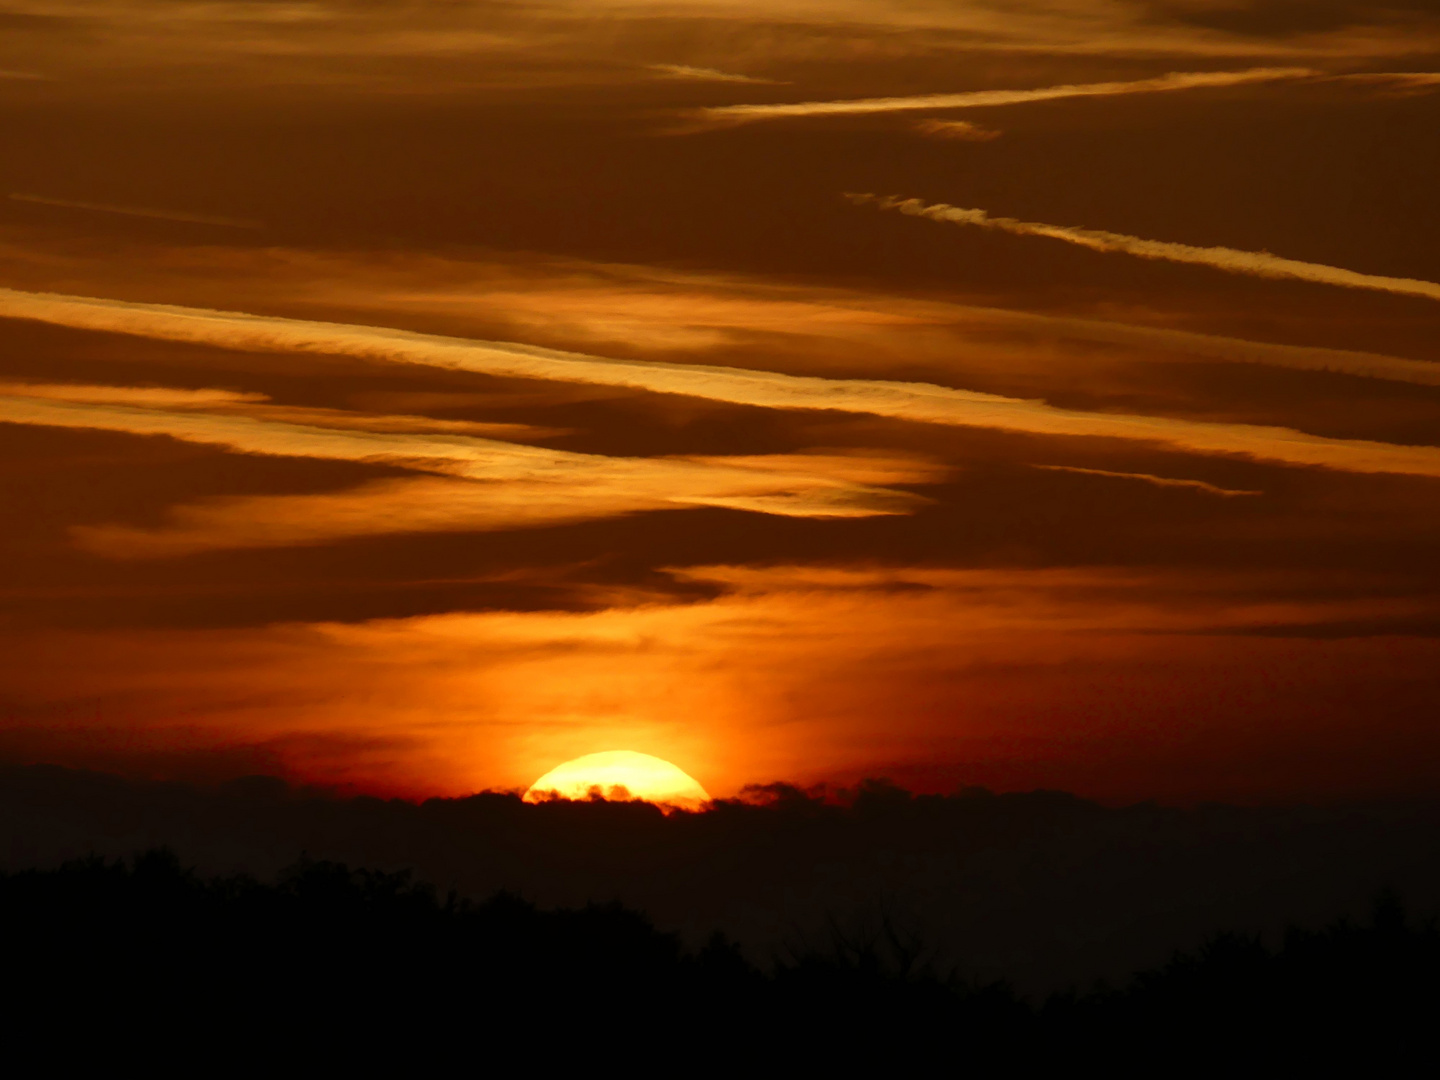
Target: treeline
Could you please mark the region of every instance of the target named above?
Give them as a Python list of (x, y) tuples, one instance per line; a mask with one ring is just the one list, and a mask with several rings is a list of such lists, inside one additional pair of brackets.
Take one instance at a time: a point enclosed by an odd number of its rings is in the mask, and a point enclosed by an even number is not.
[(939, 1068), (1061, 1066), (1086, 1062), (1174, 1075), (1347, 1059), (1372, 1066), (1428, 1044), (1440, 1003), (1440, 935), (1434, 923), (1410, 920), (1392, 895), (1380, 898), (1370, 920), (1289, 933), (1275, 949), (1245, 935), (1226, 934), (1114, 989), (1100, 986), (1028, 1001), (1002, 983), (979, 984), (935, 965), (920, 942), (882, 916), (870, 927), (833, 925), (821, 939), (796, 943), (759, 967), (719, 935), (691, 952), (637, 911), (612, 903), (548, 911), (506, 892), (479, 903), (444, 894), (406, 874), (351, 869), (336, 862), (302, 860), (268, 884), (249, 876), (202, 878), (164, 849), (121, 862), (96, 858), (0, 876), (7, 1046), (37, 1045), (57, 1068), (68, 1058), (97, 1053), (214, 1071), (299, 1064), (398, 1068), (468, 1059), (476, 1070), (529, 1058), (531, 1071), (549, 1072), (563, 1061), (600, 1071), (703, 1072), (764, 1064)]
[(1118, 985), (1136, 971), (1159, 966), (1175, 948), (1194, 948), (1219, 927), (1248, 927), (1275, 941), (1287, 923), (1317, 928), (1343, 912), (1361, 918), (1379, 889), (1390, 885), (1419, 911), (1440, 910), (1440, 800), (1322, 807), (1106, 807), (1061, 792), (912, 794), (881, 782), (867, 782), (843, 801), (776, 785), (694, 814), (666, 814), (646, 803), (567, 802), (533, 805), (499, 792), (414, 802), (328, 795), (260, 776), (211, 787), (141, 781), (43, 766), (0, 767), (0, 869), (52, 867), (93, 852), (115, 859), (164, 845), (209, 875), (246, 871), (268, 882), (307, 852), (316, 859), (388, 870), (411, 868), (417, 877), (474, 898), (515, 891), (546, 909), (580, 907), (590, 898), (617, 899), (698, 950), (718, 928), (758, 964), (796, 939), (826, 940), (831, 915), (848, 925), (883, 908), (925, 941), (938, 968), (958, 965), (978, 979), (1007, 979), (1032, 998), (1103, 978)]

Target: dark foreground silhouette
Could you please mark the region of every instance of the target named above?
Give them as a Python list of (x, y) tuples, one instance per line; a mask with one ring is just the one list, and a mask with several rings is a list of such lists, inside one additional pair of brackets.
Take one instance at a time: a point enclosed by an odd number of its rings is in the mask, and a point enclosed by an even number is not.
[(302, 856), (393, 872), (403, 870), (474, 900), (509, 890), (550, 909), (613, 899), (648, 915), (695, 952), (720, 929), (758, 966), (797, 942), (827, 943), (832, 919), (849, 928), (874, 927), (884, 917), (930, 947), (925, 957), (944, 970), (956, 965), (980, 981), (1008, 980), (1032, 998), (1105, 979), (1116, 984), (1227, 927), (1262, 933), (1273, 945), (1288, 923), (1315, 928), (1343, 914), (1362, 920), (1380, 889), (1393, 888), (1414, 911), (1440, 911), (1440, 801), (1321, 807), (1106, 807), (1061, 792), (915, 794), (876, 780), (839, 798), (777, 785), (720, 803), (703, 813), (665, 815), (649, 804), (617, 802), (526, 804), (513, 794), (489, 793), (416, 802), (335, 796), (259, 776), (211, 787), (142, 781), (51, 767), (0, 766), (0, 871), (52, 866), (93, 853), (115, 859), (163, 845), (208, 877), (247, 873), (268, 881)]
[(1371, 1067), (1427, 1050), (1440, 1000), (1440, 934), (1433, 923), (1410, 922), (1394, 897), (1382, 897), (1366, 924), (1341, 921), (1321, 931), (1292, 930), (1276, 950), (1249, 936), (1223, 935), (1122, 986), (1025, 1001), (1003, 984), (979, 985), (925, 963), (924, 947), (882, 918), (871, 930), (834, 927), (823, 941), (793, 948), (762, 971), (719, 936), (692, 953), (641, 914), (616, 904), (545, 910), (505, 892), (478, 903), (447, 897), (401, 873), (352, 870), (337, 862), (301, 861), (269, 885), (247, 875), (202, 879), (163, 849), (125, 861), (91, 859), (0, 876), (0, 919), (5, 929), (6, 1046), (41, 1045), (54, 1065), (86, 1055), (219, 1072), (241, 1067), (414, 1068), (466, 1059), (473, 1072), (528, 1058), (527, 1072), (548, 1073), (568, 1061), (593, 1070), (658, 1073), (787, 1067), (924, 1068), (952, 1073), (985, 1067), (1096, 1066), (1170, 1076), (1349, 1061)]

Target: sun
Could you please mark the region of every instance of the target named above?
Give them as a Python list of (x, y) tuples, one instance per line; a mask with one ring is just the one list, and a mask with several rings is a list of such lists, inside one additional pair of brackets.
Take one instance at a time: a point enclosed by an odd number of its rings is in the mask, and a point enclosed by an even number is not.
[(561, 764), (538, 779), (523, 796), (526, 802), (540, 802), (549, 798), (584, 799), (594, 797), (610, 799), (636, 799), (686, 809), (698, 809), (710, 800), (710, 796), (700, 784), (676, 766), (658, 757), (630, 751), (609, 751), (586, 755)]

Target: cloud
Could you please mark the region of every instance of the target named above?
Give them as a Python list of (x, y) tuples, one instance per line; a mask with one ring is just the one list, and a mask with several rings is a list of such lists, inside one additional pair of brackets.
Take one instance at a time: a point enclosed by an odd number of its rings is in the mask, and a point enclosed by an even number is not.
[(6, 21), (25, 20), (28, 28), (13, 64), (53, 71), (78, 92), (107, 94), (142, 79), (184, 89), (210, 84), (364, 94), (431, 92), (511, 94), (516, 87), (605, 85), (630, 78), (657, 56), (682, 56), (721, 72), (753, 70), (784, 71), (784, 63), (851, 65), (881, 56), (897, 59), (1022, 54), (1027, 63), (1038, 53), (1061, 57), (1209, 57), (1270, 62), (1280, 56), (1355, 58), (1428, 54), (1440, 39), (1434, 18), (1389, 19), (1390, 3), (1375, 11), (1356, 4), (1354, 25), (1256, 37), (1222, 20), (1210, 26), (1153, 17), (1133, 0), (1008, 0), (1004, 3), (878, 2), (874, 0), (562, 0), (545, 4), (216, 3), (187, 0), (6, 0)]
[[(82, 632), (0, 625), (0, 672), (10, 697), (54, 733), (55, 745), (94, 750), (98, 711), (128, 747), (176, 746), (183, 723), (195, 738), (275, 747), (283, 765), (308, 781), (352, 780), (422, 794), (528, 784), (556, 762), (605, 746), (628, 746), (707, 769), (698, 776), (716, 794), (777, 777), (809, 781), (892, 761), (1025, 761), (1028, 786), (1056, 785), (1046, 761), (1086, 763), (1065, 780), (1092, 784), (1116, 770), (1115, 754), (1144, 746), (1127, 795), (1156, 792), (1155, 768), (1169, 762), (1169, 782), (1182, 786), (1198, 742), (1226, 738), (1234, 760), (1269, 781), (1279, 734), (1301, 762), (1315, 756), (1317, 735), (1352, 730), (1365, 744), (1390, 737), (1397, 716), (1418, 732), (1430, 715), (1407, 707), (1431, 686), (1422, 680), (1405, 697), (1404, 673), (1431, 669), (1440, 642), (1401, 638), (1324, 640), (1302, 636), (1311, 626), (1423, 615), (1434, 608), (1432, 596), (1279, 573), (1227, 574), (1199, 569), (947, 569), (840, 565), (694, 566), (673, 575), (708, 587), (706, 599), (646, 596), (600, 610), (515, 612), (496, 610), (342, 623), (284, 623), (239, 629)], [(1293, 627), (1288, 639), (1252, 633)]]
[(148, 528), (111, 524), (75, 527), (71, 532), (79, 548), (112, 558), (139, 559), (176, 557), (206, 551), (305, 546), (367, 536), (435, 532), (478, 532), (565, 524), (659, 508), (654, 500), (628, 493), (577, 491), (575, 485), (517, 482), (484, 485), (457, 479), (419, 478), (375, 481), (346, 491), (315, 495), (215, 497), (171, 508), (164, 526)]
[(775, 80), (725, 72), (709, 68), (678, 64), (650, 64), (647, 68), (663, 77), (682, 80), (757, 84), (774, 84)]
[(730, 124), (793, 117), (870, 114), (922, 110), (991, 107), (1067, 98), (1165, 92), (1207, 87), (1222, 87), (1314, 77), (1319, 73), (1311, 69), (1295, 67), (1264, 67), (1229, 72), (1176, 72), (1142, 80), (1060, 85), (1030, 90), (986, 90), (944, 94), (771, 104), (741, 104), (706, 108), (698, 111), (698, 117), (717, 123)]
[(464, 479), (432, 477), (379, 480), (342, 492), (300, 495), (214, 497), (172, 508), (163, 527), (141, 528), (113, 524), (77, 527), (71, 531), (80, 548), (114, 558), (164, 558), (207, 551), (323, 544), (356, 537), (425, 532), (480, 532), (553, 526), (650, 511), (712, 506), (786, 516), (829, 518), (861, 517), (908, 512), (922, 501), (914, 496), (869, 486), (875, 483), (921, 483), (940, 479), (944, 470), (927, 463), (903, 459), (849, 459), (836, 455), (789, 454), (763, 458), (652, 459), (647, 470), (630, 469), (622, 458), (614, 469), (591, 467), (527, 477), (518, 473), (480, 483)]
[(1039, 469), (1138, 481), (1159, 487), (1191, 489), (1215, 496), (1226, 497), (1259, 496), (1263, 491), (1228, 489), (1199, 480), (1170, 478), (1150, 474), (1125, 472), (1061, 465), (1036, 464), (1031, 467)]
[(623, 342), (632, 347), (694, 350), (712, 348), (745, 333), (809, 333), (831, 335), (849, 328), (916, 324), (917, 318), (906, 313), (804, 296), (792, 300), (728, 294), (714, 282), (679, 282), (566, 282), (522, 288), (500, 284), (486, 289), (482, 298), (464, 287), (450, 295), (437, 291), (385, 297), (400, 307), (428, 307), (439, 312), (458, 309), (473, 312), (480, 303), (523, 330), (599, 342)]
[(736, 368), (611, 359), (512, 343), (477, 341), (382, 328), (0, 289), (0, 317), (29, 319), (80, 329), (98, 330), (247, 351), (287, 351), (345, 355), (390, 363), (407, 363), (488, 375), (618, 387), (772, 409), (812, 409), (864, 414), (909, 421), (1059, 436), (1087, 436), (1156, 442), (1191, 452), (1245, 455), (1268, 461), (1365, 473), (1395, 473), (1440, 478), (1440, 448), (1322, 437), (1280, 427), (1210, 422), (1064, 409), (1033, 401), (916, 382), (833, 379)]
[(268, 401), (268, 395), (222, 389), (180, 389), (165, 387), (132, 387), (70, 383), (56, 384), (0, 382), (0, 395), (89, 404), (110, 404), (180, 408), (190, 407), (205, 408), (238, 404), (247, 405)]
[(1099, 320), (1006, 311), (1002, 309), (972, 309), (977, 316), (1008, 326), (1044, 328), (1082, 340), (1142, 348), (1145, 361), (1164, 362), (1160, 349), (1216, 362), (1255, 364), (1297, 370), (1329, 372), (1428, 386), (1440, 386), (1440, 363), (1402, 358), (1360, 351), (1257, 341), (1162, 327), (1150, 327)]
[[(995, 331), (1118, 345), (1136, 351), (1128, 360), (1166, 363), (1176, 353), (1218, 362), (1262, 364), (1299, 370), (1326, 371), (1421, 385), (1440, 385), (1440, 364), (1361, 351), (1263, 342), (1171, 328), (933, 301), (823, 287), (797, 287), (722, 275), (684, 274), (638, 267), (558, 262), (546, 275), (516, 279), (495, 275), (435, 287), (397, 289), (387, 283), (338, 285), (314, 294), (314, 301), (351, 306), (367, 301), (367, 312), (420, 312), (452, 319), (466, 314), (508, 323), (512, 331), (569, 347), (594, 348), (622, 343), (628, 351), (697, 351), (750, 341), (758, 334), (854, 341), (866, 347), (866, 363), (874, 363), (878, 349), (902, 348), (907, 358), (916, 356), (922, 332), (942, 328), (945, 357), (1002, 351), (1005, 367), (1013, 369), (1016, 351), (998, 346)], [(965, 353), (957, 354), (956, 337), (965, 343)]]
[(256, 221), (183, 211), (124, 206), (55, 198), (21, 193), (10, 193), (8, 198), (13, 201), (66, 209), (89, 211), (186, 223), (252, 230), (263, 228), (262, 224)]
[(1440, 72), (1376, 72), (1374, 73), (1353, 73), (1331, 77), (1338, 81), (1353, 81), (1390, 83), (1403, 90), (1408, 89), (1420, 90), (1440, 86)]
[(1435, 8), (1431, 0), (1384, 0), (1378, 3), (1366, 3), (1361, 0), (1141, 0), (1142, 9), (1164, 20), (1184, 25), (1248, 37), (1276, 40), (1308, 37), (1319, 34), (1349, 34), (1362, 38), (1376, 27), (1388, 25), (1400, 31), (1421, 29), (1425, 15), (1434, 15)]
[(932, 138), (978, 142), (991, 141), (1001, 136), (1001, 131), (976, 124), (967, 121), (927, 119), (916, 122), (915, 127), (920, 133)]
[(1440, 300), (1440, 283), (1368, 274), (1325, 265), (1284, 258), (1264, 252), (1254, 252), (1222, 247), (1198, 247), (1184, 244), (1151, 240), (1112, 232), (1023, 221), (1005, 217), (993, 217), (982, 209), (965, 209), (943, 204), (926, 204), (917, 199), (880, 198), (867, 194), (852, 194), (846, 196), (858, 204), (873, 203), (884, 209), (896, 209), (903, 213), (961, 225), (972, 225), (1016, 234), (1056, 239), (1101, 252), (1118, 252), (1144, 258), (1207, 266), (1227, 272), (1274, 279), (1292, 279), (1346, 288), (1363, 289)]
[[(28, 396), (0, 397), (0, 421), (167, 436), (244, 453), (364, 462), (441, 474), (453, 479), (384, 481), (339, 494), (215, 499), (174, 510), (172, 524), (157, 530), (98, 525), (76, 531), (77, 540), (90, 550), (123, 557), (168, 555), (223, 548), (280, 546), (383, 533), (510, 529), (597, 519), (651, 510), (712, 506), (794, 517), (837, 518), (907, 513), (923, 500), (913, 495), (850, 480), (842, 463), (833, 456), (780, 455), (762, 458), (618, 458), (566, 452), (462, 436), (400, 434), (307, 426), (255, 415), (149, 409), (126, 405), (95, 406)], [(883, 475), (890, 482), (921, 482), (938, 478), (936, 469), (916, 462), (881, 465), (861, 460), (850, 474)]]
[[(136, 266), (145, 267), (144, 289), (153, 295), (182, 296), (190, 305), (241, 304), (302, 314), (315, 310), (357, 322), (441, 320), (460, 335), (517, 338), (581, 352), (623, 347), (628, 355), (750, 347), (763, 335), (769, 354), (788, 353), (774, 364), (852, 362), (835, 348), (840, 341), (861, 348), (852, 361), (871, 369), (886, 360), (1013, 372), (1040, 355), (1093, 367), (1099, 359), (1134, 364), (1171, 363), (1189, 358), (1328, 372), (1428, 386), (1440, 386), (1440, 363), (1354, 350), (1258, 341), (1159, 326), (973, 305), (736, 275), (526, 255), (493, 259), (457, 259), (387, 253), (383, 260), (359, 254), (278, 248), (176, 247), (135, 241), (107, 244), (103, 254), (58, 258), (18, 243), (0, 244), (0, 262), (13, 277), (44, 265), (50, 281), (71, 281), (71, 289), (102, 289)], [(1119, 347), (1103, 357), (1084, 342)]]
[(472, 435), (484, 438), (539, 439), (568, 433), (564, 430), (517, 423), (499, 423), (439, 419), (427, 416), (375, 414), (328, 408), (270, 404), (266, 394), (218, 389), (182, 389), (150, 386), (140, 387), (63, 383), (0, 382), (0, 395), (84, 404), (115, 405), (207, 411), (211, 413), (231, 412), (256, 419), (327, 428), (373, 432), (448, 434)]

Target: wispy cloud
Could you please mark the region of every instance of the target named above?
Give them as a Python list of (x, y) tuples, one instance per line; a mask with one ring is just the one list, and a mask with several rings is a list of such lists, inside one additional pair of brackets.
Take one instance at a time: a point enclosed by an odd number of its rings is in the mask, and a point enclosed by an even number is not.
[(43, 67), (83, 89), (102, 76), (145, 74), (182, 90), (208, 84), (323, 88), (331, 92), (384, 93), (510, 91), (519, 86), (601, 85), (640, 71), (655, 57), (677, 56), (718, 71), (787, 71), (785, 64), (936, 56), (948, 54), (966, 64), (978, 54), (1077, 57), (1197, 57), (1220, 63), (1277, 63), (1276, 57), (1343, 60), (1432, 54), (1439, 39), (1433, 17), (1396, 22), (1387, 5), (1357, 5), (1342, 29), (1316, 34), (1297, 23), (1295, 34), (1262, 34), (1155, 17), (1154, 4), (1115, 0), (1007, 0), (1001, 3), (875, 2), (871, 0), (564, 0), (542, 4), (201, 3), (183, 0), (6, 0), (6, 11), (61, 26), (103, 25), (104, 32), (40, 34), (25, 42), (24, 66)]
[[(472, 326), (476, 337), (504, 336), (587, 353), (623, 348), (627, 355), (673, 355), (745, 344), (763, 334), (782, 371), (797, 348), (806, 352), (798, 361), (807, 364), (817, 345), (839, 359), (838, 346), (863, 350), (864, 363), (900, 353), (943, 369), (955, 365), (1012, 371), (1044, 352), (1062, 363), (1166, 364), (1191, 359), (1329, 372), (1427, 386), (1440, 386), (1440, 363), (1350, 349), (1260, 341), (1157, 325), (926, 300), (889, 293), (799, 284), (765, 278), (566, 259), (474, 260), (388, 254), (383, 258), (279, 248), (171, 247), (134, 241), (107, 246), (103, 260), (66, 258), (54, 273), (78, 291), (105, 288), (117, 272), (143, 265), (145, 290), (179, 296), (196, 308), (218, 303), (283, 310), (345, 312), (347, 321), (372, 324), (442, 320), (461, 336)], [(13, 242), (0, 245), (0, 260), (11, 268), (41, 264), (47, 254)], [(1099, 354), (1089, 343), (1117, 347)]]
[(110, 404), (170, 408), (212, 408), (228, 405), (261, 403), (269, 400), (265, 394), (211, 388), (195, 389), (143, 386), (117, 386), (71, 383), (42, 383), (0, 382), (0, 395), (42, 399), (53, 401), (103, 405)]
[(651, 64), (646, 68), (662, 77), (681, 80), (757, 84), (775, 84), (776, 80), (768, 79), (721, 71), (710, 68), (679, 64)]
[(1202, 247), (1147, 239), (1106, 231), (1023, 221), (1006, 217), (993, 217), (985, 210), (960, 208), (944, 204), (926, 204), (919, 199), (881, 198), (868, 194), (846, 194), (856, 204), (872, 203), (883, 209), (894, 209), (906, 214), (959, 225), (969, 225), (1021, 235), (1037, 236), (1060, 240), (1101, 252), (1117, 252), (1144, 258), (1207, 266), (1227, 272), (1274, 279), (1291, 279), (1355, 289), (1363, 289), (1440, 300), (1440, 283), (1369, 274), (1257, 252), (1221, 247)]
[(262, 223), (250, 220), (174, 210), (116, 205), (64, 199), (21, 193), (10, 193), (8, 198), (13, 201), (65, 209), (87, 211), (186, 223), (253, 230), (263, 228)]
[(874, 380), (832, 379), (735, 368), (613, 359), (504, 342), (486, 342), (382, 328), (0, 289), (0, 316), (240, 350), (312, 352), (510, 377), (609, 386), (767, 408), (829, 410), (919, 422), (1062, 436), (1090, 436), (1154, 442), (1198, 453), (1240, 454), (1285, 464), (1319, 466), (1359, 473), (1392, 473), (1440, 477), (1440, 447), (1328, 438), (1286, 428), (1063, 409), (1040, 402), (923, 383)]
[(972, 309), (977, 317), (993, 320), (1001, 326), (1048, 328), (1054, 333), (1073, 336), (1079, 340), (1143, 348), (1143, 360), (1163, 363), (1165, 352), (1217, 362), (1253, 364), (1297, 370), (1337, 373), (1426, 386), (1440, 386), (1440, 363), (1353, 350), (1265, 342), (1163, 327), (1153, 327), (1098, 320), (1036, 314), (996, 309)]
[(1350, 81), (1380, 83), (1387, 83), (1399, 90), (1421, 91), (1440, 87), (1440, 72), (1375, 72), (1373, 73), (1355, 73), (1333, 76), (1337, 81)]
[(1252, 490), (1227, 489), (1204, 481), (1164, 477), (1152, 474), (1127, 472), (1061, 465), (1036, 464), (1031, 466), (1038, 469), (1136, 481), (1159, 487), (1189, 489), (1221, 497), (1260, 496), (1263, 492)]
[(915, 123), (916, 130), (930, 138), (978, 142), (991, 141), (1001, 136), (1001, 131), (966, 121), (952, 120), (924, 119)]
[(164, 525), (148, 529), (114, 524), (74, 528), (75, 541), (84, 549), (114, 558), (161, 558), (204, 551), (312, 545), (365, 536), (434, 532), (485, 532), (561, 525), (650, 511), (710, 506), (795, 517), (838, 518), (906, 513), (923, 501), (903, 493), (862, 486), (847, 479), (846, 474), (907, 483), (936, 479), (937, 468), (916, 462), (859, 463), (852, 468), (827, 456), (785, 455), (768, 469), (756, 464), (752, 473), (723, 459), (652, 459), (648, 468), (635, 469), (622, 459), (612, 468), (585, 466), (525, 477), (516, 473), (499, 482), (476, 483), (466, 479), (430, 477), (379, 480), (344, 491), (324, 494), (214, 497), (172, 508)]
[(172, 524), (155, 530), (103, 525), (80, 530), (76, 536), (89, 549), (120, 556), (170, 555), (199, 550), (312, 543), (347, 536), (405, 532), (511, 529), (611, 517), (649, 510), (712, 506), (794, 517), (837, 518), (907, 513), (924, 500), (911, 494), (855, 481), (849, 476), (882, 476), (890, 482), (921, 482), (937, 478), (936, 468), (920, 462), (873, 463), (862, 458), (847, 474), (843, 458), (797, 454), (760, 458), (620, 458), (547, 449), (463, 436), (352, 430), (292, 423), (263, 415), (75, 403), (37, 395), (0, 396), (0, 422), (166, 436), (243, 453), (372, 463), (440, 474), (448, 479), (386, 480), (341, 494), (216, 499), (175, 510)]
[(519, 423), (500, 423), (440, 419), (428, 416), (378, 414), (320, 407), (271, 404), (266, 394), (210, 388), (191, 389), (151, 386), (121, 386), (67, 383), (0, 382), (0, 395), (93, 405), (115, 405), (178, 410), (200, 410), (215, 414), (230, 412), (255, 419), (326, 428), (381, 433), (450, 434), (509, 439), (538, 439), (568, 433), (564, 430)]
[(1296, 67), (1265, 67), (1234, 71), (1210, 72), (1175, 72), (1149, 79), (1081, 84), (1067, 84), (1027, 90), (983, 90), (956, 93), (772, 104), (742, 104), (704, 108), (696, 116), (715, 123), (728, 124), (794, 117), (871, 114), (921, 110), (956, 109), (1002, 106), (1068, 98), (1166, 92), (1208, 87), (1222, 87), (1307, 78), (1319, 74), (1312, 69)]
[(443, 419), (421, 415), (376, 414), (312, 406), (274, 405), (246, 406), (242, 413), (256, 418), (284, 423), (380, 433), (465, 435), (489, 439), (520, 440), (537, 440), (568, 434), (568, 429), (545, 427), (530, 424)]

